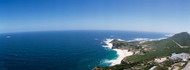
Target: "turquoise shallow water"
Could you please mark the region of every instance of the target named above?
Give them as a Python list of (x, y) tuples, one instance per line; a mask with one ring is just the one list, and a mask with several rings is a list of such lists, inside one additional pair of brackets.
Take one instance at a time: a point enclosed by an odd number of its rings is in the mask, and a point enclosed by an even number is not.
[(16, 33), (12, 33), (0, 34), (0, 70), (2, 69), (9, 70), (77, 70), (91, 70), (93, 67), (98, 66), (108, 66), (111, 64), (104, 61), (114, 59), (118, 56), (115, 51), (102, 47), (102, 45), (105, 45), (104, 40), (108, 38), (111, 38), (127, 40), (132, 40), (135, 38), (144, 38), (157, 39), (162, 37), (166, 37), (164, 33), (141, 32), (140, 32), (126, 31), (48, 31), (44, 32), (30, 32)]

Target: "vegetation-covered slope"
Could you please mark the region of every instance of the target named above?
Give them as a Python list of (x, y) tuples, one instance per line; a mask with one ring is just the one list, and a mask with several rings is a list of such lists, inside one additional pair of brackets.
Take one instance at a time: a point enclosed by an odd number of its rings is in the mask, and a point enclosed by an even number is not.
[[(115, 70), (119, 70), (128, 69), (128, 68), (141, 66), (141, 65), (143, 62), (144, 67), (143, 68), (141, 67), (139, 68), (142, 69), (147, 70), (155, 64), (153, 63), (146, 63), (149, 61), (153, 60), (155, 58), (167, 56), (171, 55), (173, 53), (182, 53), (182, 52), (186, 53), (190, 53), (190, 36), (187, 32), (184, 32), (176, 34), (175, 35), (169, 38), (165, 39), (152, 41), (148, 41), (143, 43), (137, 42), (127, 42), (114, 40), (113, 43), (113, 48), (125, 49), (129, 49), (133, 51), (137, 51), (146, 52), (143, 54), (135, 54), (131, 56), (127, 57), (125, 57), (122, 61), (120, 65), (111, 66), (105, 67), (101, 67), (106, 70), (108, 69)], [(174, 42), (176, 42), (183, 46), (189, 46), (186, 48), (181, 48)], [(149, 49), (148, 51), (145, 49)]]

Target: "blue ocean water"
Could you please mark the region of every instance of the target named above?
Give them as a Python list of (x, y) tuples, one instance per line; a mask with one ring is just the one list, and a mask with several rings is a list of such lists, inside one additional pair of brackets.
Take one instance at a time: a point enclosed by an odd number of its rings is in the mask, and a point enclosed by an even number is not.
[(166, 33), (141, 32), (125, 31), (47, 31), (45, 32), (30, 32), (16, 33), (12, 33), (0, 34), (0, 70), (91, 70), (93, 67), (98, 66), (109, 66), (110, 64), (111, 63), (106, 63), (105, 60), (109, 60), (117, 58), (117, 56), (116, 51), (110, 50), (103, 47), (101, 46), (106, 44), (103, 41), (109, 38), (128, 40), (132, 40), (136, 38), (145, 38), (156, 39), (164, 37)]

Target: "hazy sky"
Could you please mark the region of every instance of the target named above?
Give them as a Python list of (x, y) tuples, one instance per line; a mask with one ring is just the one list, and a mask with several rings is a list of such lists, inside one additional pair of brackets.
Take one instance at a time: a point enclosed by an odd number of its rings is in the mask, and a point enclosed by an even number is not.
[(162, 32), (177, 32), (186, 31), (190, 32), (190, 0), (0, 0), (0, 33), (13, 32), (39, 31), (58, 30), (128, 30), (141, 31)]

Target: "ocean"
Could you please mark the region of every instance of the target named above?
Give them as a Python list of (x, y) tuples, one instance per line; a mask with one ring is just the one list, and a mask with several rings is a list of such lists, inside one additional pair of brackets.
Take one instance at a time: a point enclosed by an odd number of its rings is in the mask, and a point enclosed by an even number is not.
[(0, 34), (0, 70), (90, 70), (96, 66), (109, 66), (112, 64), (111, 60), (116, 60), (119, 56), (116, 51), (105, 47), (102, 47), (108, 45), (104, 42), (108, 39), (119, 39), (127, 41), (139, 41), (155, 39), (164, 38), (168, 37), (167, 33), (142, 32), (134, 31), (109, 31), (83, 30), (79, 31), (75, 30), (71, 31), (54, 31), (34, 32), (30, 32), (8, 33), (4, 33)]

